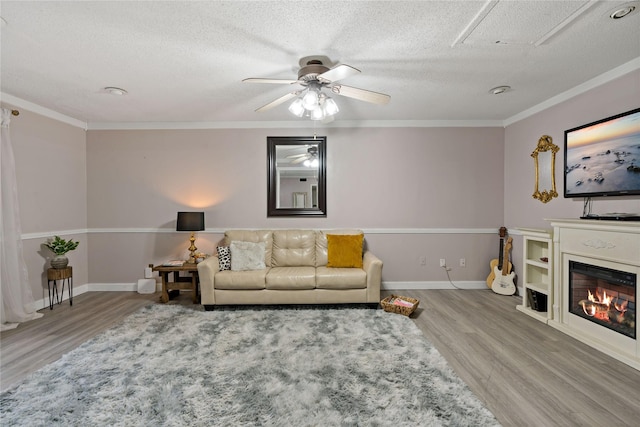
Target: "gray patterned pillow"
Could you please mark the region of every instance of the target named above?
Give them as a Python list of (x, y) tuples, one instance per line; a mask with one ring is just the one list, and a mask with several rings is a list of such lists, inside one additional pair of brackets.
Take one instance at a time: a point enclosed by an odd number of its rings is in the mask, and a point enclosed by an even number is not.
[(265, 264), (264, 260), (265, 256), (265, 242), (259, 242), (233, 241), (230, 243), (231, 261), (231, 270), (234, 271), (258, 270), (265, 269)]
[(219, 271), (231, 270), (231, 257), (230, 248), (227, 246), (218, 246), (217, 250), (219, 262)]

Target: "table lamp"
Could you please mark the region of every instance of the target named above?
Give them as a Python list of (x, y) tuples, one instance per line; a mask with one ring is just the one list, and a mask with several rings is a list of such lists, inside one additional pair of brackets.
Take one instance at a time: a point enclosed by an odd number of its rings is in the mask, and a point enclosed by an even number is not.
[(195, 231), (201, 231), (205, 229), (204, 218), (204, 212), (178, 212), (176, 226), (176, 231), (191, 231), (190, 246), (188, 249), (190, 252), (190, 257), (187, 263), (195, 264), (196, 262), (195, 252), (197, 249), (194, 244), (195, 240)]

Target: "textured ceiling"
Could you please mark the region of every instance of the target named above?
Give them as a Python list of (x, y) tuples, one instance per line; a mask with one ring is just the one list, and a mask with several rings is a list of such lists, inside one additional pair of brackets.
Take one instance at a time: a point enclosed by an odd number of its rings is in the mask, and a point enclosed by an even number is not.
[[(65, 2), (1, 1), (1, 92), (87, 123), (158, 122), (265, 122), (305, 121), (289, 114), (286, 103), (260, 114), (253, 110), (291, 91), (288, 86), (241, 83), (245, 77), (296, 79), (301, 57), (323, 55), (335, 64), (348, 64), (363, 71), (340, 83), (391, 95), (390, 103), (382, 106), (338, 96), (338, 121), (417, 120), (503, 121), (562, 93), (640, 57), (640, 10), (621, 20), (610, 19), (607, 14), (619, 6), (640, 1), (420, 1), (414, 2), (392, 1), (262, 1), (258, 2), (178, 1), (85, 1)], [(108, 85), (127, 89), (128, 95), (117, 97), (102, 90)], [(509, 84), (512, 90), (500, 95), (489, 95), (490, 87)]]

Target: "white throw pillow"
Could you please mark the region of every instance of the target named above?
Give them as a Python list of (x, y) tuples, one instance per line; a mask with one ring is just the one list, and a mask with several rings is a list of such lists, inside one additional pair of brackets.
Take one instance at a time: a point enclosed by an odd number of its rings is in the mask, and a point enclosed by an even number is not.
[(230, 245), (231, 257), (231, 271), (259, 270), (266, 268), (264, 260), (265, 256), (265, 242), (261, 242), (257, 243), (241, 241), (232, 241)]

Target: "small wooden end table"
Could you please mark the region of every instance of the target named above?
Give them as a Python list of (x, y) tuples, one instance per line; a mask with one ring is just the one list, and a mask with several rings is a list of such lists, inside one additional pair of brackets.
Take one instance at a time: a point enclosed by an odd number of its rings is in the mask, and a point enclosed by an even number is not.
[[(181, 266), (167, 266), (159, 265), (152, 268), (153, 271), (158, 271), (162, 279), (162, 293), (160, 299), (161, 303), (167, 303), (170, 298), (170, 291), (175, 290), (192, 290), (193, 294), (193, 303), (195, 304), (199, 303), (199, 294), (198, 289), (199, 281), (197, 268), (197, 264), (192, 264), (186, 263)], [(192, 277), (180, 276), (180, 272), (190, 272)], [(169, 281), (169, 274), (173, 273), (173, 281)]]
[[(50, 310), (53, 310), (54, 296), (57, 303), (61, 305), (64, 291), (65, 280), (67, 282), (70, 304), (72, 307), (73, 301), (73, 288), (72, 267), (68, 266), (61, 269), (49, 268), (47, 269), (48, 287)], [(57, 280), (62, 280), (62, 285), (60, 293), (58, 293)], [(53, 282), (53, 291), (51, 285)]]

